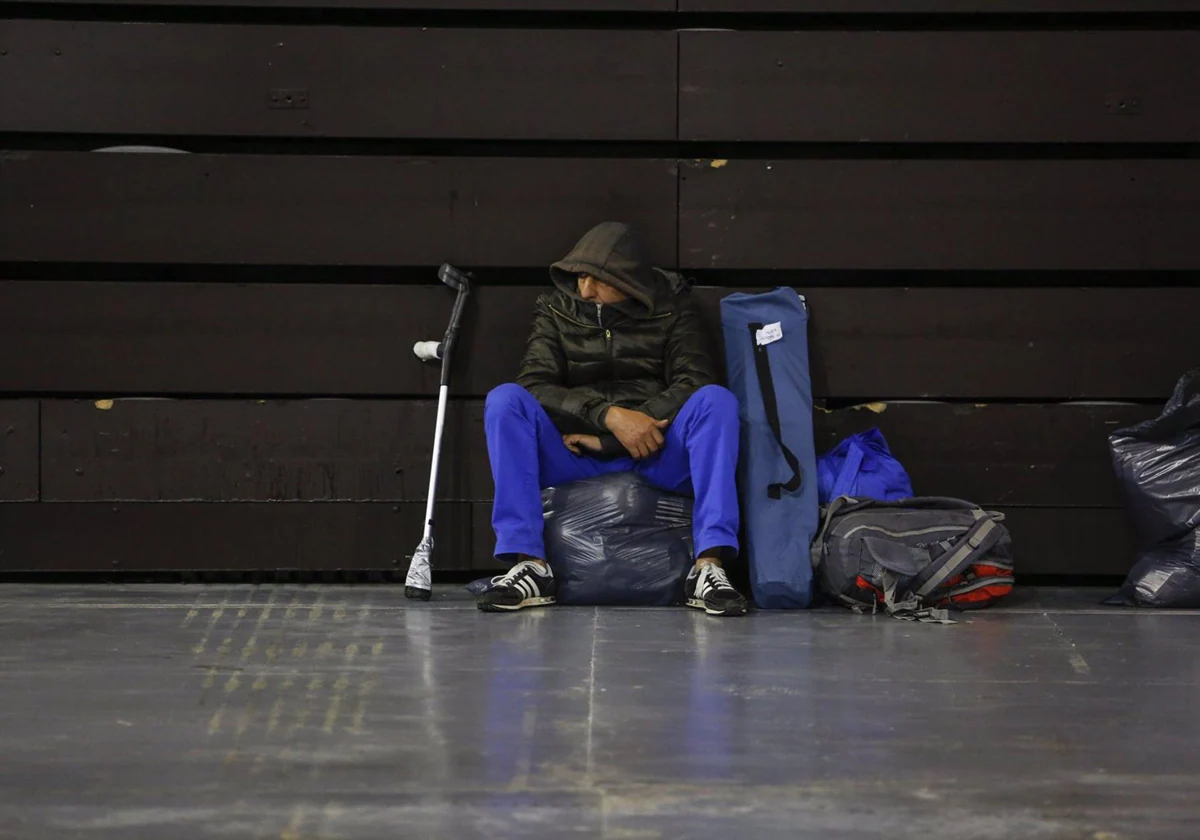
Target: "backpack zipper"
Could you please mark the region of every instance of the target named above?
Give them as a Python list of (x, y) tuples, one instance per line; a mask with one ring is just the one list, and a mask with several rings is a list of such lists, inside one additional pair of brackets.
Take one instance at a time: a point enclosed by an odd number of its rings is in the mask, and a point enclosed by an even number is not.
[(855, 527), (839, 535), (846, 540), (860, 530), (868, 530), (883, 533), (893, 537), (905, 537), (918, 536), (941, 532), (951, 531), (961, 534), (965, 530), (959, 526), (933, 526), (927, 528), (903, 531), (894, 531), (875, 525), (864, 524)]

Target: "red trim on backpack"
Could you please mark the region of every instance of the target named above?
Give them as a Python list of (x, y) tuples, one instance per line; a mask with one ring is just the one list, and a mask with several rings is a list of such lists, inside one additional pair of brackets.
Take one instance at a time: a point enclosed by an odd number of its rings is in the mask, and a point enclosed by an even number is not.
[(878, 603), (883, 603), (885, 598), (883, 591), (866, 580), (862, 575), (858, 575), (854, 581), (858, 589), (872, 592), (875, 598)]
[(1012, 590), (1012, 584), (998, 583), (947, 598), (943, 601), (958, 605), (984, 605), (998, 600), (1010, 594)]

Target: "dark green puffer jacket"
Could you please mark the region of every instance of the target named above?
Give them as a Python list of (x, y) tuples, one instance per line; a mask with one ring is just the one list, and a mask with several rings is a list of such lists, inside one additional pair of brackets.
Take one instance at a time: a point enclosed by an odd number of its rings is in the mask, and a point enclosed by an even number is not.
[[(613, 457), (626, 452), (603, 424), (606, 411), (612, 405), (639, 410), (657, 419), (673, 419), (690, 396), (701, 387), (718, 381), (717, 349), (680, 276), (649, 267), (635, 234), (626, 225), (607, 221), (590, 230), (567, 257), (549, 269), (557, 290), (538, 297), (534, 322), (517, 383), (533, 394), (562, 433), (599, 434), (605, 447), (601, 457)], [(614, 305), (602, 306), (582, 300), (577, 293), (577, 277), (584, 272), (624, 292), (630, 299)]]

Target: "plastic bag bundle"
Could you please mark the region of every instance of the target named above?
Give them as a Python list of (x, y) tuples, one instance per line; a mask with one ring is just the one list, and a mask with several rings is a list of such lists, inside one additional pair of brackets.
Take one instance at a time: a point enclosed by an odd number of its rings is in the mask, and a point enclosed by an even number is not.
[(1161, 416), (1111, 434), (1108, 441), (1116, 473), (1122, 485), (1139, 536), (1140, 550), (1136, 563), (1118, 594), (1108, 602), (1144, 606), (1177, 607), (1200, 607), (1200, 368), (1181, 377)]
[(618, 473), (552, 487), (543, 492), (544, 530), (547, 558), (557, 579), (559, 604), (665, 606), (683, 603), (685, 579), (693, 563), (692, 499), (657, 489), (633, 473)]

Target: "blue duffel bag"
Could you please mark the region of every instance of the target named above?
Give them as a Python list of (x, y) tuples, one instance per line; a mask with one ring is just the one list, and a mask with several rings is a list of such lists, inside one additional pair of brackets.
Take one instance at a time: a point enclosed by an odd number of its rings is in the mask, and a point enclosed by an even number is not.
[(840, 442), (833, 450), (818, 458), (817, 465), (820, 504), (825, 505), (842, 496), (888, 501), (896, 501), (913, 497), (914, 493), (910, 478), (901, 463), (893, 456), (881, 431), (877, 427), (867, 431), (852, 435)]
[(808, 607), (812, 596), (812, 570), (809, 548), (818, 528), (818, 491), (812, 417), (813, 410), (807, 336), (808, 310), (804, 299), (792, 289), (783, 287), (761, 294), (735, 293), (722, 298), (721, 308), (728, 386), (738, 398), (741, 433), (738, 478), (742, 518), (743, 555), (747, 558), (754, 602), (763, 609), (792, 609)]

